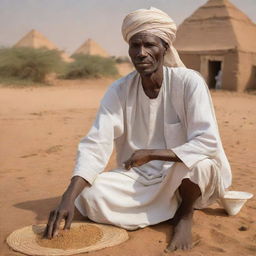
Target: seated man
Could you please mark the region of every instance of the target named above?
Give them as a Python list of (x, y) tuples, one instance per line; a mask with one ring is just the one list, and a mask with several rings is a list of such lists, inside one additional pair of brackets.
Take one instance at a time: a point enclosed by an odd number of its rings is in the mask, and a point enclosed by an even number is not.
[[(87, 135), (79, 144), (77, 162), (70, 185), (65, 192), (57, 209), (51, 212), (45, 232), (48, 239), (56, 235), (61, 220), (65, 219), (65, 229), (70, 227), (74, 214), (75, 207), (85, 216), (96, 222), (111, 224), (131, 230), (156, 224), (173, 218), (174, 224), (174, 234), (169, 246), (169, 250), (181, 249), (186, 250), (191, 248), (192, 243), (191, 232), (192, 220), (194, 208), (201, 208), (206, 207), (220, 197), (224, 191), (231, 183), (231, 171), (221, 144), (211, 98), (206, 84), (197, 72), (185, 68), (172, 44), (175, 38), (176, 26), (170, 17), (166, 13), (154, 8), (147, 10), (143, 9), (132, 12), (124, 19), (122, 30), (125, 41), (129, 43), (129, 54), (136, 70), (125, 77), (113, 83), (108, 90), (101, 102), (95, 123)], [(103, 171), (111, 155), (115, 143), (117, 154), (117, 169), (106, 172)]]

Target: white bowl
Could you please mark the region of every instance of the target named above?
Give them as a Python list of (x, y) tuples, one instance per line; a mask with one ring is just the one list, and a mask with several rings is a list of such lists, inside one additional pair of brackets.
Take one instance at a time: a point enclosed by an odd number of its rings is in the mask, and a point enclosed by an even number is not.
[(226, 191), (223, 197), (223, 198), (220, 199), (222, 205), (228, 214), (232, 216), (237, 214), (241, 209), (247, 200), (253, 197), (253, 194), (247, 192), (237, 191)]

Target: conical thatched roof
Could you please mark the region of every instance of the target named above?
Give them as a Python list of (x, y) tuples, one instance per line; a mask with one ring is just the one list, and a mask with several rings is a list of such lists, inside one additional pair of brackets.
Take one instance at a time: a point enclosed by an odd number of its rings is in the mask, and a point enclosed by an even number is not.
[(55, 45), (50, 41), (43, 35), (37, 31), (33, 29), (18, 41), (13, 47), (22, 47), (41, 48), (46, 48), (50, 50), (57, 50), (61, 52), (61, 56), (63, 60), (69, 62), (73, 60), (69, 58), (69, 56), (64, 52), (59, 50), (57, 46)]
[(177, 34), (177, 38), (174, 44), (178, 51), (204, 51), (237, 49), (239, 50), (251, 52), (256, 52), (255, 42), (256, 40), (256, 25), (241, 11), (228, 0), (210, 0), (198, 9), (180, 25)]
[(104, 57), (109, 57), (110, 55), (93, 40), (92, 39), (88, 39), (85, 43), (80, 46), (73, 54), (73, 55), (78, 54), (94, 55), (98, 55)]

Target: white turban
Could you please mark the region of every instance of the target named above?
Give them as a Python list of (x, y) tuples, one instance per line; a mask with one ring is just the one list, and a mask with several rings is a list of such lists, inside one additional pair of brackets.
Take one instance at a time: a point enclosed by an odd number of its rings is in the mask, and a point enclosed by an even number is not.
[(122, 34), (124, 39), (128, 44), (131, 37), (136, 34), (140, 32), (145, 31), (153, 34), (157, 36), (167, 43), (169, 47), (165, 55), (164, 61), (164, 65), (172, 67), (183, 67), (185, 66), (181, 60), (177, 51), (172, 44), (176, 37), (176, 33), (177, 29), (176, 25), (172, 19), (168, 15), (162, 11), (153, 7), (149, 9), (140, 9), (130, 13), (125, 18), (122, 25)]

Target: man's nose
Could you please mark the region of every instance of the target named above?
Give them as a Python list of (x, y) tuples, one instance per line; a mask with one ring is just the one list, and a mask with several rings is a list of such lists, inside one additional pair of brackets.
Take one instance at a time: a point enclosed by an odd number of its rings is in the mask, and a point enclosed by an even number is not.
[(147, 53), (144, 47), (142, 46), (140, 47), (139, 47), (137, 56), (141, 58), (148, 56), (147, 55)]

